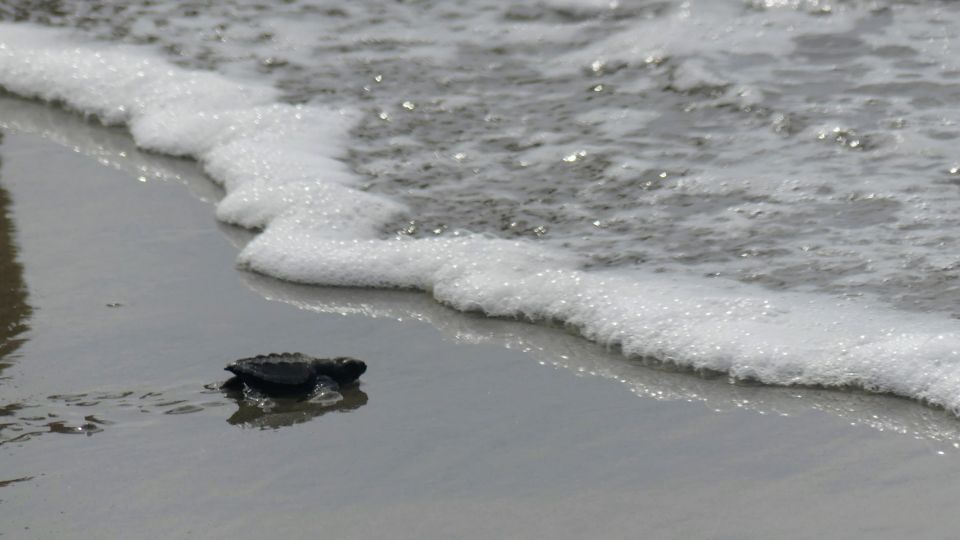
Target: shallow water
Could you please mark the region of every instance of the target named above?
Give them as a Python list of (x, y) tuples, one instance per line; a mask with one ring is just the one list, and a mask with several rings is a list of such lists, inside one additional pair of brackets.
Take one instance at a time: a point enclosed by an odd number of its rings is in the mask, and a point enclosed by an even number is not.
[[(791, 416), (824, 410), (850, 423), (915, 437), (947, 450), (960, 444), (960, 426), (950, 414), (900, 399), (857, 392), (802, 388), (773, 388), (733, 381), (718, 373), (698, 371), (652, 359), (626, 360), (563, 329), (457, 313), (413, 292), (301, 286), (219, 265), (254, 237), (249, 232), (229, 226), (212, 227), (203, 211), (223, 195), (188, 161), (141, 153), (122, 131), (100, 127), (65, 112), (10, 97), (0, 99), (0, 126), (11, 134), (4, 180), (20, 192), (21, 231), (9, 220), (5, 267), (13, 270), (7, 288), (20, 300), (9, 305), (16, 321), (6, 327), (18, 346), (33, 338), (30, 353), (37, 364), (18, 366), (20, 355), (14, 347), (3, 358), (11, 367), (8, 390), (15, 393), (4, 405), (21, 429), (53, 427), (49, 431), (97, 433), (110, 424), (110, 416), (124, 410), (171, 414), (199, 412), (205, 407), (237, 406), (236, 423), (277, 427), (339, 410), (353, 410), (369, 400), (361, 388), (335, 409), (280, 403), (280, 416), (270, 419), (230, 393), (215, 390), (214, 378), (227, 360), (270, 349), (259, 343), (258, 331), (290, 323), (285, 305), (352, 327), (341, 355), (360, 342), (350, 338), (389, 322), (433, 328), (448, 342), (464, 345), (487, 345), (517, 351), (542, 366), (609, 381), (637, 396), (660, 401), (701, 403), (712, 411), (746, 410), (764, 415)], [(56, 190), (103, 193), (70, 212), (79, 236), (57, 237), (62, 217), (42, 209), (58, 205)], [(309, 348), (318, 344), (296, 324), (283, 331), (270, 350), (289, 350), (291, 338)], [(44, 419), (46, 413), (89, 408), (97, 423), (73, 413), (68, 420)], [(62, 285), (64, 260), (75, 264), (73, 289)], [(237, 277), (240, 291), (253, 292), (254, 301), (233, 307)], [(55, 172), (67, 169), (78, 175), (68, 190)], [(201, 252), (206, 262), (196, 269), (207, 277), (192, 277), (189, 264)], [(28, 280), (44, 308), (35, 314), (28, 293)], [(223, 323), (223, 312), (245, 313), (243, 322)], [(26, 247), (31, 273), (24, 275), (20, 244)], [(264, 327), (241, 339), (236, 329), (259, 326)], [(33, 415), (21, 409), (54, 405), (43, 414)], [(204, 306), (204, 292), (217, 290), (217, 299)], [(147, 192), (151, 208), (132, 205)], [(141, 278), (148, 270), (155, 275), (146, 282), (165, 281), (146, 287)], [(148, 217), (157, 229), (134, 223)], [(23, 377), (33, 369), (40, 369), (43, 377)], [(282, 306), (268, 309), (257, 298)], [(35, 156), (43, 156), (46, 168), (40, 169)], [(196, 380), (194, 386), (181, 384), (185, 377)], [(149, 359), (137, 351), (153, 349)], [(168, 333), (186, 342), (172, 343)]]

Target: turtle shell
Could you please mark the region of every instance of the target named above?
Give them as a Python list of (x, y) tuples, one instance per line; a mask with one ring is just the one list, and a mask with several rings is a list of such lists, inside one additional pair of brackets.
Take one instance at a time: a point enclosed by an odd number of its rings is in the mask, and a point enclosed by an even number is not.
[(278, 354), (261, 355), (237, 360), (228, 365), (225, 369), (233, 373), (246, 382), (260, 382), (277, 385), (300, 386), (308, 385), (316, 381), (316, 375), (313, 365), (315, 358), (299, 353), (282, 353)]
[(244, 382), (248, 384), (292, 387), (311, 386), (316, 385), (321, 378), (327, 378), (340, 385), (352, 383), (367, 370), (364, 362), (352, 358), (342, 357), (331, 359), (319, 359), (300, 353), (281, 353), (264, 355), (241, 359), (231, 363), (225, 369), (233, 373)]

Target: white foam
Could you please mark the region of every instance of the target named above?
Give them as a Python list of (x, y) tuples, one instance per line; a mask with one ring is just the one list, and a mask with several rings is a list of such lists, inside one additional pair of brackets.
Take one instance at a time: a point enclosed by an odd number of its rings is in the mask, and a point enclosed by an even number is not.
[(344, 228), (345, 216), (355, 216), (352, 231), (372, 235), (376, 223), (403, 207), (397, 203), (346, 187), (357, 180), (340, 158), (344, 153), (344, 139), (356, 116), (351, 111), (277, 103), (277, 92), (269, 87), (232, 80), (219, 74), (182, 69), (146, 49), (85, 43), (62, 32), (35, 27), (4, 24), (0, 28), (0, 84), (21, 95), (60, 102), (81, 112), (97, 116), (107, 123), (127, 123), (138, 146), (173, 155), (196, 157), (208, 174), (226, 188), (228, 195), (216, 212), (219, 219), (247, 227), (266, 227), (275, 216), (287, 215), (296, 220), (312, 219), (317, 227), (317, 216), (334, 216), (323, 224), (332, 230)]
[[(715, 52), (786, 56), (794, 47), (792, 40), (799, 28), (804, 26), (808, 17), (804, 10), (792, 9), (762, 10), (746, 10), (744, 3), (709, 0), (689, 0), (671, 5), (664, 16), (646, 20), (641, 20), (571, 53), (557, 57), (551, 63), (551, 67), (561, 72), (572, 68), (578, 70), (597, 62), (602, 64), (622, 62), (635, 65), (660, 62), (668, 58), (705, 57), (722, 64), (721, 57)], [(842, 13), (835, 13), (830, 17), (819, 21), (822, 30), (842, 31), (853, 26), (853, 20)], [(744, 77), (750, 68), (744, 68), (737, 74)]]
[(620, 6), (620, 0), (542, 0), (542, 4), (558, 9), (574, 11), (593, 11), (614, 10)]
[[(777, 292), (725, 281), (666, 276), (642, 271), (580, 271), (577, 259), (534, 243), (470, 235), (425, 239), (381, 239), (377, 230), (404, 206), (394, 201), (358, 190), (358, 180), (341, 160), (354, 113), (316, 106), (279, 104), (274, 89), (231, 79), (223, 75), (184, 70), (143, 49), (80, 42), (54, 30), (0, 24), (0, 84), (13, 92), (56, 102), (128, 127), (143, 148), (196, 158), (228, 192), (217, 211), (219, 219), (264, 230), (239, 254), (242, 265), (291, 281), (337, 285), (419, 288), (457, 309), (482, 311), (488, 315), (562, 321), (594, 341), (621, 348), (626, 354), (649, 356), (687, 366), (720, 371), (773, 384), (850, 385), (912, 397), (960, 411), (960, 334), (954, 321), (933, 315), (907, 314), (869, 304), (838, 301), (827, 296)], [(702, 73), (689, 79), (702, 82), (708, 77)]]

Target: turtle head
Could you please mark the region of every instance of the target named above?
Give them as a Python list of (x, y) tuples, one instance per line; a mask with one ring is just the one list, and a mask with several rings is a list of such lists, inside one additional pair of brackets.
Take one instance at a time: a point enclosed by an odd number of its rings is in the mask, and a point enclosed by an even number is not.
[(318, 369), (318, 373), (333, 378), (339, 385), (346, 385), (355, 381), (366, 371), (367, 367), (363, 361), (352, 358), (345, 357), (333, 358), (325, 368)]

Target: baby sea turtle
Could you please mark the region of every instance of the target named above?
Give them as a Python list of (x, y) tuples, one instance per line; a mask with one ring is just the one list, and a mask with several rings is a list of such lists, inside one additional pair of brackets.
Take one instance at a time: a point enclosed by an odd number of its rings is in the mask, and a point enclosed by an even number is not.
[(355, 382), (366, 370), (366, 363), (353, 358), (341, 357), (326, 359), (315, 358), (301, 353), (272, 353), (237, 360), (227, 365), (225, 369), (236, 375), (223, 384), (223, 388), (237, 388), (245, 386), (270, 395), (308, 395), (321, 390), (337, 390), (342, 386)]

